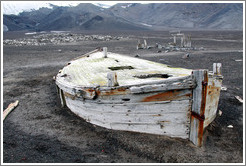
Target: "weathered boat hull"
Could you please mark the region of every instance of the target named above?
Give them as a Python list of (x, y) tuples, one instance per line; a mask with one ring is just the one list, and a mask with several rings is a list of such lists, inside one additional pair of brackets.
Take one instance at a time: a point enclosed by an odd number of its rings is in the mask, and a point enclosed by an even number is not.
[[(97, 102), (101, 99), (92, 102), (84, 101), (77, 99), (73, 99), (65, 94), (66, 105), (76, 114), (84, 119), (89, 122), (106, 128), (118, 130), (123, 130), (156, 134), (167, 135), (173, 137), (189, 138), (190, 115), (189, 110), (191, 106), (191, 102), (188, 97), (185, 97), (181, 100), (163, 101), (141, 102), (113, 102), (119, 100), (119, 98), (126, 99), (124, 95), (109, 96), (110, 100), (105, 99), (104, 101)], [(185, 94), (191, 95), (191, 91), (180, 92)], [(156, 95), (156, 93), (150, 93), (146, 97), (150, 96)], [(145, 99), (145, 97), (139, 96), (139, 98)]]
[(70, 110), (90, 123), (110, 129), (131, 131), (138, 132), (162, 135), (173, 137), (177, 137), (191, 140), (195, 145), (200, 146), (202, 145), (202, 137), (204, 128), (212, 122), (216, 116), (222, 82), (222, 78), (220, 70), (221, 66), (220, 64), (215, 64), (213, 73), (210, 73), (206, 70), (196, 70), (187, 76), (177, 77), (169, 79), (153, 81), (147, 84), (147, 83), (123, 86), (113, 86), (103, 87), (99, 86), (93, 87), (84, 87), (74, 86), (64, 83), (63, 78), (58, 74), (56, 78), (56, 82), (61, 99), (62, 105), (67, 106)]

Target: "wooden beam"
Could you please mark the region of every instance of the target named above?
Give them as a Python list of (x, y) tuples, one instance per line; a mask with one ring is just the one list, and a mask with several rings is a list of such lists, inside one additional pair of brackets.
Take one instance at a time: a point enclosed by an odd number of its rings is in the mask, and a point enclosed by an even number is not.
[(13, 110), (14, 110), (15, 106), (16, 108), (19, 102), (17, 99), (14, 103), (9, 104), (9, 106), (4, 110), (3, 115), (3, 120), (5, 120), (5, 119), (9, 113)]
[(172, 78), (165, 80), (164, 80), (160, 82), (156, 82), (156, 84), (151, 84), (151, 83), (147, 85), (135, 86), (130, 87), (130, 91), (135, 94), (138, 93), (142, 93), (158, 91), (164, 91), (178, 89), (191, 89), (195, 87), (196, 85), (194, 80), (192, 76), (188, 76), (184, 77)]
[(144, 47), (146, 50), (147, 46), (147, 42), (148, 41), (144, 40)]
[(197, 87), (193, 90), (193, 100), (191, 114), (191, 118), (190, 137), (190, 141), (194, 143), (197, 146), (202, 146), (203, 130), (204, 119), (206, 100), (207, 91), (208, 77), (208, 71), (206, 70), (195, 70), (194, 72), (193, 70), (193, 75), (197, 83)]

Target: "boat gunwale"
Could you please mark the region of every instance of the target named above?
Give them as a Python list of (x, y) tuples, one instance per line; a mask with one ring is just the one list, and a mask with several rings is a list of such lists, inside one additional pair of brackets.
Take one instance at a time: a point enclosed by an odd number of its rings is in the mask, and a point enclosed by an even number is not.
[[(121, 89), (130, 89), (135, 87), (140, 88), (142, 87), (140, 86), (147, 86), (162, 85), (175, 83), (189, 82), (189, 87), (185, 86), (184, 87), (180, 86), (179, 89), (191, 89), (195, 88), (196, 84), (195, 78), (194, 78), (192, 74), (191, 75), (179, 77), (174, 77), (166, 79), (160, 80), (151, 81), (143, 83), (137, 84), (126, 85), (120, 86), (98, 86), (100, 85), (94, 86), (79, 86), (68, 84), (64, 81), (59, 79), (59, 76), (57, 80), (57, 76), (56, 78), (56, 83), (58, 86), (60, 88), (66, 92), (69, 93), (66, 89), (70, 89), (70, 91), (72, 92), (72, 96), (76, 94), (76, 91), (86, 91), (88, 90), (107, 91)], [(178, 88), (171, 88), (167, 90), (171, 90), (176, 89)], [(156, 90), (152, 89), (154, 90), (150, 92), (154, 92)], [(131, 90), (129, 91), (132, 93), (133, 93)]]

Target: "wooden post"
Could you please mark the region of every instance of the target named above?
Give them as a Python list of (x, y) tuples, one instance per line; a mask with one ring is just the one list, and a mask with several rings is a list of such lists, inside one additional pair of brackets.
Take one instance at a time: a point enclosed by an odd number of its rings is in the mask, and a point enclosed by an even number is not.
[(107, 47), (103, 47), (103, 50), (104, 58), (107, 58)]
[(148, 41), (144, 40), (144, 47), (146, 50), (147, 46), (147, 42)]
[(188, 36), (188, 47), (191, 47), (191, 36)]
[(118, 82), (117, 81), (117, 76), (116, 72), (109, 72), (107, 75), (108, 83), (108, 87), (115, 86), (119, 86)]
[(140, 40), (138, 40), (137, 49), (138, 50), (139, 49), (141, 45)]
[(206, 100), (207, 91), (208, 79), (208, 71), (206, 70), (195, 70), (194, 72), (193, 70), (193, 75), (196, 81), (197, 85), (198, 86), (194, 89), (193, 90), (193, 100), (191, 113), (190, 140), (192, 142), (197, 146), (202, 146), (203, 130), (203, 126), (205, 118), (204, 116), (205, 112)]
[(181, 43), (180, 47), (184, 47), (184, 36), (181, 36)]
[(63, 90), (59, 88), (59, 93), (61, 104), (61, 106), (63, 109), (66, 105), (66, 101)]
[(222, 67), (221, 63), (213, 63), (213, 74), (216, 75), (221, 75), (221, 67)]

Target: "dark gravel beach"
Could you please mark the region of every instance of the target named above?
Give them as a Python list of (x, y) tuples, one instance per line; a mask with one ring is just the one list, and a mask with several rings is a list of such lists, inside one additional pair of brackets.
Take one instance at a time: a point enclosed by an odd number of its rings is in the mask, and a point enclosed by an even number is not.
[[(168, 31), (159, 32), (145, 31), (129, 32), (77, 32), (75, 33), (90, 35), (94, 34), (104, 36), (108, 35), (120, 37), (104, 40), (89, 40), (58, 43), (49, 43), (45, 45), (24, 45), (20, 46), (8, 45), (3, 45), (3, 111), (12, 102), (19, 100), (19, 105), (8, 116), (3, 123), (3, 163), (10, 163), (243, 163), (243, 104), (238, 101), (235, 96), (243, 97), (243, 31), (205, 31), (183, 32), (192, 36), (192, 44), (197, 50), (164, 52), (157, 53), (157, 48), (141, 50), (136, 49), (138, 39), (146, 39), (149, 45), (155, 46), (156, 43), (164, 44), (172, 41)], [(188, 140), (156, 135), (110, 130), (93, 125), (78, 117), (67, 108), (61, 108), (60, 101), (53, 78), (63, 66), (72, 59), (93, 50), (98, 47), (108, 47), (108, 51), (124, 54), (133, 57), (137, 55), (141, 58), (178, 67), (193, 69), (207, 69), (212, 70), (213, 63), (222, 63), (223, 85), (227, 90), (221, 92), (218, 110), (222, 110), (222, 115), (217, 117), (206, 129), (203, 138), (203, 144), (201, 148), (196, 147)], [(26, 35), (22, 32), (4, 32), (4, 40), (9, 39), (32, 38), (36, 35)], [(186, 53), (190, 53), (188, 58), (182, 58)], [(233, 128), (228, 127), (231, 124)]]

